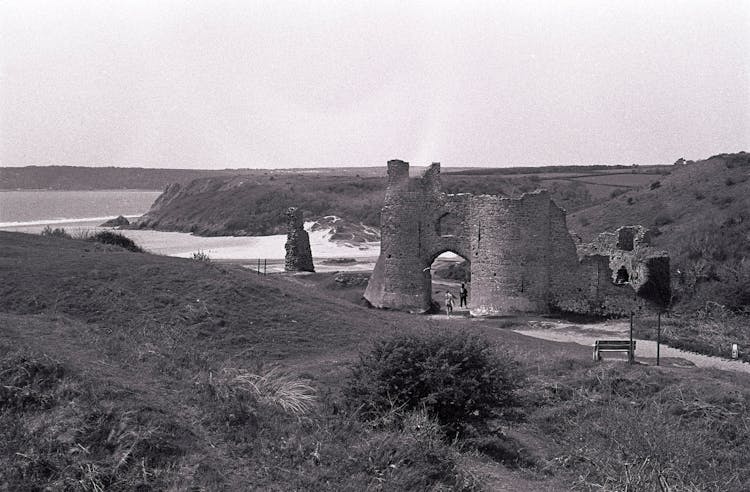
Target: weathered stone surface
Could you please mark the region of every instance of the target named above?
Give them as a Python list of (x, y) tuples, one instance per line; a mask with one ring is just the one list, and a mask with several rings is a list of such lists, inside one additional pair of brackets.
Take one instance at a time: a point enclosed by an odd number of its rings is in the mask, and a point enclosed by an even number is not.
[[(632, 310), (635, 295), (662, 289), (664, 285), (663, 273), (654, 276), (652, 270), (661, 268), (666, 257), (668, 286), (668, 256), (649, 251), (647, 233), (641, 228), (623, 228), (615, 234), (603, 235), (597, 244), (579, 252), (567, 228), (565, 212), (554, 203), (546, 191), (541, 190), (514, 198), (486, 195), (446, 194), (441, 191), (440, 164), (433, 164), (418, 178), (409, 178), (409, 164), (398, 160), (388, 161), (388, 183), (384, 206), (381, 213), (381, 253), (365, 292), (365, 298), (375, 307), (425, 312), (431, 308), (431, 266), (435, 258), (446, 251), (456, 253), (470, 262), (471, 282), (470, 311), (472, 315), (499, 315), (520, 312), (547, 312), (553, 310), (603, 314)], [(617, 283), (617, 271), (623, 264), (633, 279)]]
[(286, 251), (285, 260), (285, 271), (297, 271), (314, 272), (314, 268), (308, 233), (304, 229), (304, 224), (301, 211), (297, 207), (292, 207), (287, 210), (288, 226), (287, 240), (285, 246)]

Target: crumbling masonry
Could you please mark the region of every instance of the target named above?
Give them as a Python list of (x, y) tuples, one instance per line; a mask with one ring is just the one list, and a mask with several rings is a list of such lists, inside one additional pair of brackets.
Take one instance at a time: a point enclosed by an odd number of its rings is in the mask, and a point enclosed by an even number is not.
[(398, 160), (388, 161), (388, 184), (381, 216), (381, 252), (364, 297), (375, 307), (421, 312), (430, 310), (432, 303), (430, 266), (438, 255), (450, 251), (470, 261), (471, 279), (470, 311), (472, 315), (502, 315), (523, 312), (543, 313), (553, 311), (600, 314), (625, 314), (643, 299), (662, 306), (669, 300), (669, 257), (649, 247), (647, 231), (640, 227), (621, 228), (614, 234), (603, 235), (594, 243), (577, 247), (567, 229), (565, 212), (552, 201), (547, 191), (542, 190), (512, 198), (489, 195), (447, 194), (441, 191), (440, 164), (433, 164), (418, 178), (409, 178), (409, 164)]
[(301, 210), (295, 207), (291, 207), (286, 211), (288, 229), (287, 238), (285, 245), (286, 252), (285, 259), (285, 271), (295, 271), (314, 272), (314, 268), (308, 233), (304, 229), (304, 224)]

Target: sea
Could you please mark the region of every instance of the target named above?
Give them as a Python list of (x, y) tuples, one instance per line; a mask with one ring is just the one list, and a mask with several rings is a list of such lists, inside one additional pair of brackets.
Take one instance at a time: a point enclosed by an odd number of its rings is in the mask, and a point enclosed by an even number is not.
[(101, 222), (120, 215), (127, 217), (137, 217), (145, 213), (160, 194), (159, 191), (125, 190), (83, 191), (66, 191), (34, 190), (32, 191), (0, 191), (0, 228), (19, 227), (76, 222)]
[[(147, 212), (161, 192), (155, 191), (132, 190), (86, 191), (40, 191), (0, 191), (0, 230), (38, 234), (46, 227), (62, 228), (74, 236), (78, 233), (101, 230), (101, 224), (107, 220), (122, 215), (132, 220)], [(199, 252), (207, 254), (212, 260), (239, 263), (254, 269), (261, 265), (270, 272), (283, 271), (286, 235), (262, 236), (237, 236), (201, 237), (189, 233), (125, 229), (118, 231), (132, 239), (145, 250), (155, 254), (188, 258)], [(340, 270), (371, 270), (379, 253), (379, 243), (366, 243), (354, 246), (330, 241), (331, 232), (327, 230), (309, 231), (311, 247), (317, 271)], [(356, 260), (343, 265), (335, 260), (343, 258)], [(308, 230), (313, 222), (305, 224)]]

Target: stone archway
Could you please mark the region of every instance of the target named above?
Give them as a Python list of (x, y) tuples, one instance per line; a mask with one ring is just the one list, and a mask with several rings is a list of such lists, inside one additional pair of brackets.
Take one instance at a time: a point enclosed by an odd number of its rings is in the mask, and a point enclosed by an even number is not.
[(433, 259), (425, 269), (429, 274), (430, 289), (432, 301), (444, 308), (445, 292), (449, 291), (454, 297), (454, 310), (467, 312), (470, 308), (468, 296), (466, 306), (462, 308), (460, 294), (462, 285), (470, 292), (471, 262), (469, 255), (463, 255), (450, 249), (446, 249), (432, 255)]

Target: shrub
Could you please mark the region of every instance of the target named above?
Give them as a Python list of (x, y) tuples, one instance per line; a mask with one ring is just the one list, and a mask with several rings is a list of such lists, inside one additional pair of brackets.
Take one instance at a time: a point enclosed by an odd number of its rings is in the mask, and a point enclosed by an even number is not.
[(654, 221), (654, 225), (657, 226), (663, 226), (672, 223), (673, 221), (672, 217), (669, 214), (665, 213), (660, 213), (655, 217)]
[(661, 187), (661, 185), (660, 181), (656, 181), (650, 184), (650, 189), (653, 190), (657, 189)]
[(492, 352), (487, 342), (476, 336), (464, 334), (439, 333), (423, 335), (402, 335), (379, 341), (369, 353), (363, 354), (354, 366), (344, 392), (350, 404), (359, 409), (360, 415), (366, 419), (377, 419), (395, 409), (408, 411), (422, 409), (431, 417), (436, 419), (447, 436), (477, 435), (477, 431), (487, 431), (491, 420), (510, 421), (519, 419), (517, 408), (520, 403), (517, 393), (521, 379), (517, 364), (507, 353), (497, 354)]
[(133, 252), (143, 252), (143, 249), (136, 244), (133, 240), (119, 233), (108, 231), (101, 231), (91, 236), (89, 240), (97, 242), (119, 246)]
[(65, 230), (64, 228), (53, 228), (47, 224), (41, 232), (41, 235), (47, 237), (55, 237), (66, 238), (70, 239), (71, 237)]
[(622, 195), (628, 191), (626, 188), (615, 188), (610, 194), (610, 198), (613, 199), (621, 195)]
[(191, 258), (194, 260), (202, 262), (210, 262), (211, 260), (209, 255), (205, 252), (201, 250), (197, 251), (199, 252), (193, 252)]

